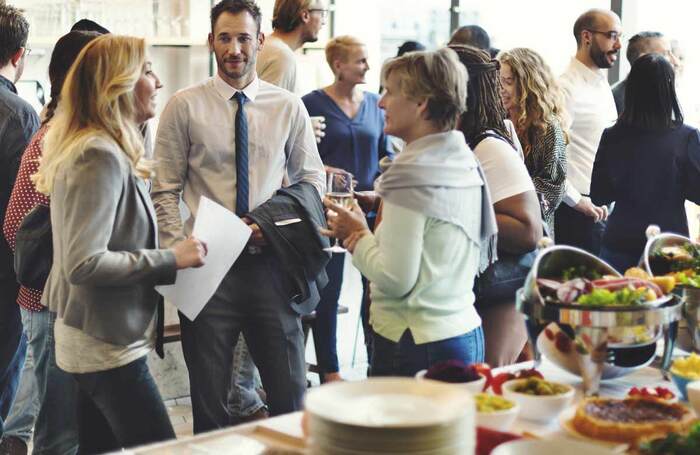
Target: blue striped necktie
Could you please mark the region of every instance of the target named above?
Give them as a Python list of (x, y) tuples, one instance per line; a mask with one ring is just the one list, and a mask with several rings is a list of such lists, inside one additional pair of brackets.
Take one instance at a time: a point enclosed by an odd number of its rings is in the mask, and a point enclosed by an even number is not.
[(249, 212), (249, 188), (248, 143), (248, 127), (247, 120), (244, 109), (244, 105), (248, 98), (240, 91), (235, 93), (234, 98), (238, 104), (235, 120), (235, 140), (236, 178), (236, 207), (235, 211), (237, 216), (242, 217)]

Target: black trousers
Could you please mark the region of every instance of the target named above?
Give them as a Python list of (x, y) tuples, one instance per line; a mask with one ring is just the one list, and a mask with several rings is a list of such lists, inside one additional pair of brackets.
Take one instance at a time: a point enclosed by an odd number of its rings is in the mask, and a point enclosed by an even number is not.
[(602, 239), (607, 223), (603, 221), (595, 223), (592, 217), (587, 216), (564, 203), (561, 203), (555, 212), (555, 239), (557, 244), (569, 245), (580, 248), (588, 252), (597, 256), (600, 254)]

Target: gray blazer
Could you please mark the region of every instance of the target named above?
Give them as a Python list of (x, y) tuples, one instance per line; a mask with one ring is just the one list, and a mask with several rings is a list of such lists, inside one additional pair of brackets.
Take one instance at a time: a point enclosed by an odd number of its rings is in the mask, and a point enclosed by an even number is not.
[(171, 250), (158, 248), (156, 217), (145, 182), (134, 174), (125, 155), (115, 144), (102, 140), (94, 140), (81, 157), (58, 170), (51, 195), (51, 220), (53, 232), (54, 261), (43, 295), (42, 302), (61, 317), (66, 325), (76, 328), (98, 339), (117, 345), (127, 345), (141, 339), (154, 316), (158, 299), (154, 285), (174, 283), (176, 274), (175, 256)]

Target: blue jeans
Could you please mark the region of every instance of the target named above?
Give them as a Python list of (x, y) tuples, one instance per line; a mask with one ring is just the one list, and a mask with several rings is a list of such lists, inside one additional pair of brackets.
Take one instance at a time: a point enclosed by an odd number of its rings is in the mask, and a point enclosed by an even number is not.
[(416, 344), (408, 328), (397, 343), (387, 339), (375, 332), (374, 336), (371, 372), (372, 376), (402, 376), (411, 377), (421, 370), (430, 368), (434, 364), (449, 360), (461, 360), (468, 364), (484, 361), (485, 347), (483, 329), (479, 327), (465, 334), (434, 342)]
[(256, 390), (262, 387), (260, 375), (258, 370), (255, 365), (245, 342), (243, 335), (241, 334), (234, 350), (231, 378), (231, 383), (228, 395), (228, 409), (230, 413), (231, 423), (236, 424), (241, 423), (243, 418), (247, 417), (255, 413), (265, 406)]
[(26, 339), (22, 334), (22, 326), (19, 307), (16, 301), (18, 287), (15, 282), (0, 281), (0, 438), (4, 433), (4, 422), (8, 415), (16, 394), (26, 354)]
[(71, 375), (56, 366), (53, 331), (56, 315), (46, 309), (36, 312), (20, 308), (24, 330), (29, 346), (18, 393), (6, 426), (6, 434), (18, 437), (28, 442), (34, 427), (33, 454), (76, 454), (78, 447), (77, 411), (77, 384)]
[(612, 250), (603, 245), (600, 254), (600, 258), (609, 264), (619, 272), (624, 274), (627, 269), (638, 265), (643, 252), (639, 252), (638, 254)]
[(79, 385), (78, 416), (81, 454), (92, 454), (110, 452), (123, 448), (163, 441), (175, 438), (175, 434), (159, 391), (148, 369), (145, 355), (139, 359), (121, 367), (93, 373), (73, 374)]

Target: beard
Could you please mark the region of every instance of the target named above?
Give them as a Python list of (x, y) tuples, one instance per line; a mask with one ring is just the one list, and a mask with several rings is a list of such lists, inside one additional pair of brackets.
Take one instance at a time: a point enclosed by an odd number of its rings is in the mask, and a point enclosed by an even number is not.
[(254, 52), (253, 55), (244, 60), (244, 64), (242, 69), (238, 71), (234, 71), (227, 69), (226, 62), (223, 57), (216, 55), (217, 64), (218, 68), (228, 77), (232, 79), (240, 79), (244, 78), (254, 71), (256, 66), (256, 58)]
[(611, 63), (608, 59), (608, 55), (615, 55), (619, 52), (616, 50), (605, 52), (599, 47), (595, 40), (593, 40), (591, 48), (589, 54), (594, 63), (600, 68), (603, 69), (611, 68), (615, 62)]
[(311, 30), (305, 30), (303, 35), (302, 38), (304, 43), (310, 43), (317, 42), (318, 40), (318, 32), (315, 32)]

